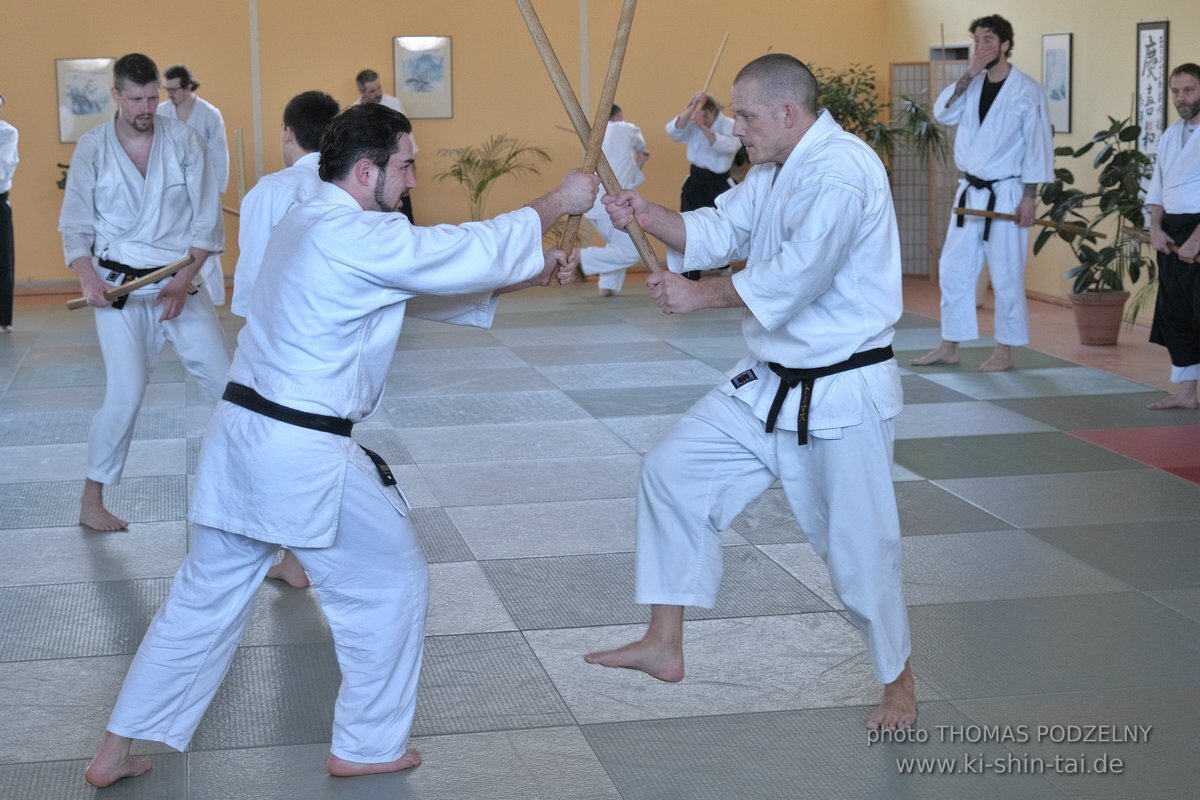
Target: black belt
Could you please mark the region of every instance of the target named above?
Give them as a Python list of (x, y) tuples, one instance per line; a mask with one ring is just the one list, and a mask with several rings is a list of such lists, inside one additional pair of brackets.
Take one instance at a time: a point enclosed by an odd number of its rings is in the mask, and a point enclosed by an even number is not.
[[(965, 172), (963, 177), (970, 187), (977, 189), (988, 189), (989, 197), (986, 211), (994, 212), (996, 200), (994, 185), (999, 182), (1010, 178), (987, 180), (979, 178)], [(988, 241), (992, 219), (986, 218), (984, 224), (983, 241)], [(965, 186), (959, 197), (957, 205), (961, 208), (966, 208), (967, 189)], [(965, 215), (957, 214), (957, 227), (964, 227)], [(1014, 178), (1018, 176), (1010, 176)]]
[[(222, 399), (267, 417), (300, 427), (350, 438), (354, 423), (347, 419), (301, 411), (274, 402), (264, 397), (250, 387), (231, 381), (226, 386)], [(376, 453), (359, 444), (359, 446), (373, 462), (385, 485), (396, 485), (396, 480), (386, 461)]]
[(803, 445), (808, 443), (808, 419), (812, 390), (816, 379), (846, 371), (884, 362), (894, 357), (891, 345), (856, 353), (843, 362), (825, 367), (811, 368), (788, 368), (773, 362), (768, 363), (769, 369), (780, 377), (780, 384), (767, 416), (765, 427), (767, 433), (773, 432), (778, 415), (788, 393), (799, 384), (803, 388), (798, 413), (798, 444)]
[(726, 180), (730, 177), (731, 172), (727, 170), (723, 173), (718, 173), (695, 165), (691, 165), (689, 174), (698, 177), (711, 177)]
[[(120, 286), (127, 280), (136, 280), (154, 272), (162, 267), (136, 268), (100, 257), (98, 261), (99, 266), (110, 271), (108, 281), (117, 280), (115, 285)], [(129, 295), (124, 295), (112, 301), (111, 308), (120, 309), (126, 304)], [(187, 293), (195, 294), (194, 288)], [(119, 274), (120, 279), (116, 280)]]

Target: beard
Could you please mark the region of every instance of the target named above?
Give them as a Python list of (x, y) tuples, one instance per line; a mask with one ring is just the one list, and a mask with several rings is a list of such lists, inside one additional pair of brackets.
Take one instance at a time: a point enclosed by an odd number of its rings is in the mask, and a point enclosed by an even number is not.
[(1200, 101), (1190, 103), (1182, 103), (1177, 106), (1177, 111), (1182, 119), (1187, 123), (1191, 124), (1200, 112)]
[(998, 64), (1001, 60), (1001, 56), (998, 56), (986, 65), (985, 70), (989, 70)]
[(374, 188), (374, 199), (379, 210), (385, 212), (395, 212), (399, 211), (403, 201), (403, 193), (395, 206), (390, 206), (386, 203), (384, 190), (385, 186), (385, 177), (382, 171), (378, 175), (376, 184)]

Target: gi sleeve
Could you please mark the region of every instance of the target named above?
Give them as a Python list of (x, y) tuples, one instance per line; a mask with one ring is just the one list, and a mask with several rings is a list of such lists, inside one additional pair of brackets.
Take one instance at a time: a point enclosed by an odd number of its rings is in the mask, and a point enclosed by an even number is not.
[(223, 253), (225, 232), (216, 179), (209, 161), (206, 145), (196, 131), (185, 127), (182, 148), (182, 164), (186, 176), (188, 196), (192, 211), (192, 218), (189, 231), (190, 246), (216, 253)]
[(1026, 111), (1023, 121), (1023, 134), (1026, 145), (1021, 172), (1021, 182), (1025, 184), (1047, 183), (1054, 180), (1054, 158), (1052, 138), (1052, 129), (1049, 119), (1048, 101), (1042, 87), (1031, 81), (1032, 94), (1030, 106)]
[(703, 269), (726, 264), (736, 260), (744, 260), (749, 254), (753, 220), (755, 186), (747, 180), (717, 197), (715, 208), (704, 208), (682, 213), (685, 226), (685, 253), (667, 249), (668, 266), (672, 271), (679, 272)]
[(100, 134), (81, 138), (71, 159), (63, 201), (60, 211), (58, 230), (62, 236), (65, 262), (68, 267), (78, 258), (92, 256), (95, 238), (95, 189), (98, 178), (98, 167), (99, 147), (102, 140)]
[(214, 105), (212, 109), (214, 117), (212, 125), (206, 136), (209, 155), (214, 175), (217, 181), (218, 194), (222, 195), (227, 191), (229, 179), (229, 155), (226, 129), (220, 111)]
[(969, 83), (968, 91), (964, 91), (951, 106), (950, 101), (956, 91), (957, 81), (944, 88), (935, 101), (933, 112), (937, 121), (945, 125), (955, 126), (959, 124), (966, 106), (965, 98), (969, 93)]

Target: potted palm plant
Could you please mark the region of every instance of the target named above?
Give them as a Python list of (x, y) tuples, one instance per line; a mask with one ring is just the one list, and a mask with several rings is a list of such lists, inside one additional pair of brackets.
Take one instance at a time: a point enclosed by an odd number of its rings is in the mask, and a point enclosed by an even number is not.
[(435, 181), (453, 180), (460, 184), (467, 198), (470, 219), (474, 221), (482, 220), (488, 197), (495, 181), (507, 175), (539, 174), (536, 164), (537, 160), (550, 161), (550, 156), (544, 149), (530, 145), (524, 141), (502, 134), (498, 134), (490, 137), (484, 144), (457, 148), (439, 150), (438, 155), (450, 160), (450, 168), (433, 176)]
[[(1142, 230), (1145, 218), (1142, 184), (1151, 174), (1153, 160), (1136, 147), (1141, 128), (1128, 120), (1109, 117), (1110, 124), (1079, 148), (1058, 147), (1054, 155), (1080, 158), (1099, 147), (1091, 162), (1098, 171), (1097, 186), (1089, 192), (1075, 187), (1075, 175), (1067, 168), (1055, 168), (1055, 180), (1043, 188), (1041, 198), (1047, 208), (1040, 217), (1056, 223), (1078, 223), (1043, 230), (1034, 242), (1035, 255), (1056, 235), (1069, 245), (1077, 262), (1063, 277), (1072, 284), (1068, 296), (1074, 308), (1081, 344), (1113, 345), (1117, 342), (1122, 315), (1132, 323), (1156, 289), (1156, 263), (1145, 242), (1128, 229)], [(1148, 279), (1125, 310), (1130, 294), (1128, 288), (1139, 281), (1144, 271)]]

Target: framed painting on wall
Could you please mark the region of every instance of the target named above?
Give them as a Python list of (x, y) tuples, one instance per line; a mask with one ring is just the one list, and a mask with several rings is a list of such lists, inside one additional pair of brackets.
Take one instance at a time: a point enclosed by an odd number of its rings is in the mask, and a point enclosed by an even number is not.
[(114, 58), (56, 59), (56, 78), (60, 139), (61, 143), (74, 143), (88, 130), (111, 119), (117, 108), (111, 94)]
[(396, 96), (404, 106), (406, 115), (413, 119), (428, 119), (451, 118), (453, 113), (451, 36), (402, 36), (394, 38), (394, 67)]
[(1042, 82), (1048, 99), (1050, 119), (1055, 134), (1071, 132), (1072, 47), (1072, 33), (1067, 33), (1042, 35)]
[(1166, 127), (1168, 100), (1168, 21), (1138, 23), (1137, 34), (1136, 123), (1141, 127), (1138, 144), (1140, 150), (1149, 155), (1156, 155), (1158, 142)]

